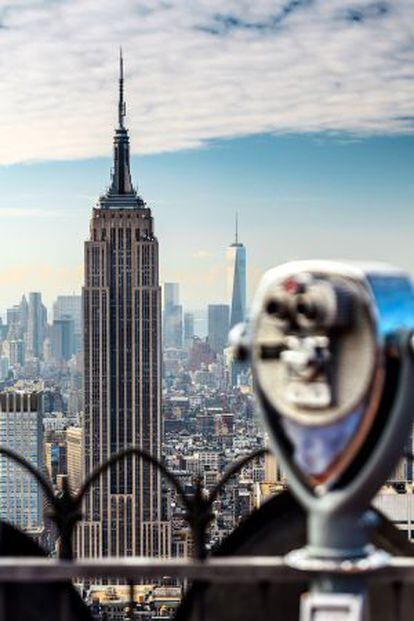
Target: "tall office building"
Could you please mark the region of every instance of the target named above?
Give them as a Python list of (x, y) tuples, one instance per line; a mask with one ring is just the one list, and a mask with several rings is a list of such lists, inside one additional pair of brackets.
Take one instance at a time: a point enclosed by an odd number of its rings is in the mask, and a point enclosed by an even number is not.
[(55, 360), (64, 360), (69, 361), (75, 352), (75, 345), (74, 322), (70, 317), (66, 318), (54, 320), (51, 329), (51, 345), (52, 355)]
[(28, 303), (25, 295), (23, 295), (19, 306), (20, 308), (20, 333), (22, 337), (25, 333), (26, 333), (28, 328), (29, 310), (29, 305)]
[(79, 490), (84, 480), (83, 473), (83, 435), (81, 427), (70, 427), (65, 430), (66, 440), (67, 471), (70, 487), (75, 492)]
[(184, 341), (184, 345), (186, 348), (190, 348), (192, 344), (195, 333), (194, 328), (194, 314), (187, 311), (184, 315), (184, 331), (183, 335)]
[(238, 241), (238, 219), (236, 214), (235, 241), (227, 249), (227, 279), (228, 293), (230, 305), (230, 329), (239, 322), (244, 321), (246, 313), (246, 250), (244, 245)]
[(20, 334), (20, 305), (15, 305), (7, 309), (6, 314), (6, 320), (8, 328), (7, 336), (9, 340), (19, 338)]
[(164, 305), (163, 326), (164, 348), (181, 348), (183, 343), (183, 310), (179, 300), (179, 283), (168, 283), (164, 283)]
[(53, 305), (53, 319), (55, 320), (72, 319), (74, 323), (74, 330), (75, 348), (76, 352), (81, 351), (82, 347), (83, 334), (82, 307), (82, 297), (79, 295), (58, 295)]
[(10, 365), (9, 357), (1, 355), (0, 358), (0, 381), (3, 381), (7, 379), (9, 375)]
[(179, 305), (180, 301), (179, 288), (179, 283), (165, 282), (164, 285), (164, 308), (170, 308), (174, 306)]
[(25, 344), (23, 339), (18, 339), (14, 340), (8, 340), (8, 354), (10, 366), (14, 367), (19, 365), (22, 366), (24, 365), (25, 353)]
[(56, 485), (61, 477), (67, 475), (67, 457), (65, 432), (52, 430), (47, 430), (44, 435), (44, 456), (45, 466), (51, 481)]
[(228, 342), (229, 322), (229, 306), (220, 304), (208, 305), (208, 341), (211, 348), (216, 354), (222, 354)]
[(7, 310), (8, 339), (22, 339), (26, 333), (28, 328), (29, 306), (25, 297), (23, 294), (20, 304), (15, 305)]
[[(230, 303), (230, 320), (229, 327), (230, 329), (237, 324), (245, 320), (246, 316), (246, 250), (244, 245), (239, 242), (238, 227), (238, 217), (236, 213), (235, 230), (235, 241), (227, 249), (227, 278), (228, 296)], [(230, 384), (235, 387), (238, 383), (240, 374), (246, 369), (246, 364), (232, 359), (230, 362)]]
[[(42, 393), (37, 391), (29, 392), (14, 390), (10, 390), (0, 393), (0, 445), (4, 446), (15, 451), (29, 460), (31, 464), (41, 471), (43, 467), (42, 422)], [(0, 519), (7, 521), (24, 530), (38, 529), (42, 524), (42, 498), (38, 483), (30, 474), (12, 461), (0, 455)]]
[[(113, 172), (109, 189), (99, 200), (92, 214), (89, 240), (85, 244), (85, 285), (83, 290), (84, 330), (84, 470), (85, 476), (105, 460), (126, 447), (135, 445), (159, 458), (161, 454), (161, 295), (158, 277), (158, 241), (154, 234), (151, 211), (135, 189), (131, 181), (128, 131), (124, 126), (125, 108), (123, 93), (123, 61), (120, 57), (118, 125), (115, 131)], [(161, 522), (161, 479), (157, 469), (132, 458), (119, 464), (93, 485), (85, 504), (86, 519), (78, 533), (77, 550), (79, 556), (165, 555), (169, 553), (169, 524)]]
[(0, 316), (0, 342), (4, 341), (7, 337), (8, 331), (8, 327), (7, 323), (5, 324), (4, 324), (2, 319)]
[(42, 304), (41, 293), (37, 292), (31, 292), (29, 295), (28, 312), (27, 335), (27, 349), (26, 349), (28, 356), (35, 358), (41, 358), (43, 350), (43, 342), (45, 337), (45, 333), (47, 321), (47, 314), (46, 307)]

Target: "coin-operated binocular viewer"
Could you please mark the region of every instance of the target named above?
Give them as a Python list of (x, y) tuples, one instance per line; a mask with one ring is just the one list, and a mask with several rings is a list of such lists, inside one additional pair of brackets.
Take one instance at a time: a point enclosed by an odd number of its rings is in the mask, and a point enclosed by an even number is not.
[(383, 265), (365, 265), (319, 261), (305, 261), (285, 264), (265, 274), (254, 298), (249, 326), (233, 335), (239, 358), (250, 357), (256, 389), (273, 447), (287, 476), (290, 488), (308, 513), (308, 546), (292, 557), (299, 566), (316, 559), (324, 559), (333, 566), (345, 560), (352, 564), (364, 559), (365, 566), (379, 557), (369, 543), (369, 504), (376, 492), (392, 473), (409, 438), (414, 411), (414, 362), (411, 332), (414, 328), (414, 294), (410, 278), (402, 271)]

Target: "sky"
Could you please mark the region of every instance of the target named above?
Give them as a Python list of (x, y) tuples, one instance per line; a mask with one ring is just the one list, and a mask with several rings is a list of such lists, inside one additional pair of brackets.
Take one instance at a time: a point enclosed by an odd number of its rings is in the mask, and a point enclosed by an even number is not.
[(262, 271), (281, 262), (305, 257), (373, 259), (394, 263), (414, 273), (414, 172), (414, 0), (373, 1), (321, 0), (204, 0), (110, 0), (0, 0), (0, 312), (28, 291), (41, 290), (48, 306), (57, 294), (79, 292), (83, 276), (83, 243), (87, 237), (91, 208), (109, 182), (113, 130), (116, 114), (118, 48), (123, 45), (126, 74), (127, 124), (130, 129), (133, 179), (153, 212), (160, 245), (161, 279), (181, 282), (182, 301), (189, 310), (225, 300), (225, 248), (233, 240), (235, 211), (239, 213), (241, 240), (246, 244), (248, 257), (248, 289), (251, 297)]

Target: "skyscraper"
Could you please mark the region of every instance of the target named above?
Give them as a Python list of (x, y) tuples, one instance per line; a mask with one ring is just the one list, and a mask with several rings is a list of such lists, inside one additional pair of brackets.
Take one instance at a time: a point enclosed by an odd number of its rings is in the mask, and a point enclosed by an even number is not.
[(20, 335), (22, 336), (27, 332), (28, 326), (29, 310), (29, 306), (25, 295), (23, 295), (20, 304)]
[[(114, 161), (110, 187), (93, 209), (89, 240), (85, 244), (85, 286), (83, 290), (84, 322), (84, 394), (84, 472), (85, 476), (105, 460), (128, 446), (135, 445), (159, 458), (161, 454), (161, 294), (158, 278), (158, 241), (154, 234), (151, 211), (133, 186), (130, 172), (129, 137), (124, 122), (126, 112), (123, 91), (123, 60), (120, 56), (118, 123), (114, 137)], [(169, 542), (168, 525), (161, 522), (161, 482), (159, 473), (152, 467), (134, 458), (119, 464), (93, 485), (85, 506), (86, 519), (80, 530), (77, 545), (79, 556), (142, 555), (164, 555), (168, 553)]]
[(179, 298), (180, 300), (179, 291), (179, 283), (171, 282), (164, 282), (164, 308), (170, 308), (174, 306), (179, 304)]
[(41, 293), (37, 292), (31, 292), (29, 296), (27, 339), (27, 355), (33, 358), (41, 358), (47, 320), (47, 314), (46, 307), (42, 304)]
[(20, 304), (19, 304), (7, 309), (7, 318), (8, 332), (7, 336), (8, 340), (23, 338), (27, 332), (28, 327), (29, 307), (25, 296), (23, 294)]
[(12, 340), (8, 341), (8, 353), (10, 364), (13, 368), (18, 365), (22, 366), (24, 365), (25, 351), (25, 344), (23, 339)]
[(80, 295), (58, 295), (53, 305), (53, 320), (72, 319), (74, 323), (74, 334), (76, 350), (78, 352), (82, 350), (82, 299)]
[(195, 334), (194, 329), (194, 314), (187, 311), (184, 315), (184, 332), (183, 330), (184, 346), (187, 348), (191, 347), (194, 335)]
[(66, 318), (54, 320), (51, 329), (51, 345), (53, 358), (56, 360), (70, 360), (75, 351), (74, 321), (68, 317)]
[(217, 354), (222, 354), (224, 349), (226, 346), (228, 341), (229, 323), (229, 306), (220, 304), (208, 305), (208, 342), (213, 351)]
[(181, 348), (183, 340), (183, 309), (179, 302), (179, 283), (170, 283), (166, 282), (164, 286), (164, 348)]
[(81, 427), (68, 427), (65, 432), (66, 437), (67, 459), (67, 472), (70, 486), (73, 491), (79, 490), (83, 481), (83, 435)]
[(19, 338), (20, 332), (20, 305), (15, 305), (15, 306), (8, 308), (6, 312), (6, 319), (8, 327), (8, 339), (14, 339)]
[[(11, 390), (0, 393), (0, 444), (27, 458), (40, 472), (43, 467), (43, 455), (42, 436), (43, 432), (42, 417), (42, 393), (37, 391), (28, 392), (19, 390)], [(38, 483), (29, 473), (14, 462), (0, 455), (0, 519), (8, 521), (22, 529), (28, 529), (39, 528), (42, 524), (42, 498)]]
[[(236, 213), (235, 230), (235, 241), (227, 249), (227, 277), (228, 295), (230, 303), (230, 329), (237, 324), (245, 320), (246, 314), (246, 250), (243, 244), (239, 242), (238, 233), (238, 217)], [(246, 366), (245, 364), (236, 360), (232, 359), (230, 363), (230, 382), (233, 386), (237, 385), (239, 376)]]
[(0, 358), (0, 381), (3, 381), (8, 378), (10, 365), (9, 358), (5, 356), (1, 355)]
[(228, 291), (230, 306), (230, 328), (245, 319), (246, 309), (246, 250), (244, 245), (238, 241), (238, 219), (236, 214), (235, 241), (227, 249), (227, 277)]

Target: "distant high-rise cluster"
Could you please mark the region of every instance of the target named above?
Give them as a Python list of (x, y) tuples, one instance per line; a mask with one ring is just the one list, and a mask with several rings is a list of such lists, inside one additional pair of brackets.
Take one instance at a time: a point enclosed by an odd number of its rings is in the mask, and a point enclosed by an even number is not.
[(60, 368), (71, 360), (73, 356), (82, 353), (82, 344), (81, 297), (77, 295), (58, 296), (53, 306), (53, 320), (49, 324), (47, 310), (42, 300), (42, 292), (30, 292), (27, 299), (24, 294), (19, 303), (7, 309), (6, 314), (6, 324), (0, 323), (0, 382), (9, 379), (35, 378), (43, 375), (46, 366)]
[[(180, 300), (180, 283), (164, 282), (163, 338), (164, 360), (164, 380), (169, 387), (173, 383), (183, 360), (187, 360), (188, 367), (193, 379), (207, 381), (211, 373), (220, 377), (219, 385), (229, 388), (248, 381), (246, 365), (233, 360), (229, 345), (229, 331), (236, 324), (246, 319), (246, 248), (239, 240), (238, 219), (236, 215), (235, 241), (228, 246), (226, 256), (226, 269), (228, 294), (225, 303), (214, 303), (208, 304), (203, 320), (200, 316), (200, 311), (184, 312)], [(199, 335), (203, 332), (202, 323), (206, 323), (206, 338)], [(211, 379), (213, 385), (216, 381)]]

